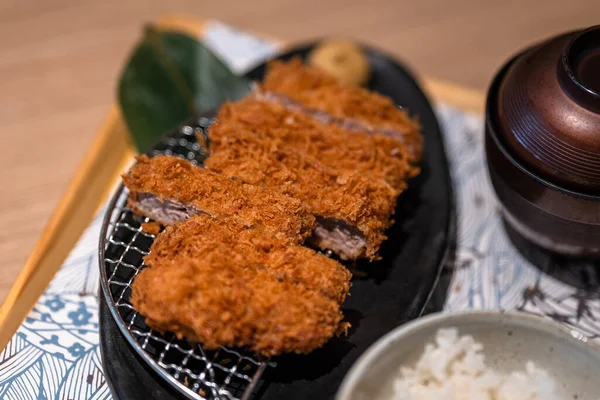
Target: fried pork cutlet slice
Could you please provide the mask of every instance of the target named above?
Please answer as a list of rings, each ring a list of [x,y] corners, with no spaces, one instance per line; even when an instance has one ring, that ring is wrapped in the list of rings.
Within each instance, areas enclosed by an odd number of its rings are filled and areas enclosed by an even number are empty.
[[[234,219],[215,219],[203,213],[169,227],[157,237],[145,259],[146,266],[133,282],[132,304],[144,316],[149,326],[160,331],[171,331],[181,337],[200,342],[207,348],[212,349],[221,346],[247,347],[256,352],[269,356],[287,352],[306,353],[321,346],[343,328],[340,306],[348,291],[351,274],[338,263],[309,249],[276,241],[264,231],[256,229],[246,229]]]
[[[317,225],[310,240],[319,248],[333,250],[341,259],[352,260],[363,257],[375,259],[380,245],[385,238],[384,231],[390,224],[399,191],[382,180],[376,180],[358,171],[330,167],[305,154],[268,138],[252,135],[220,137],[216,134],[212,142],[213,155],[205,161],[205,165],[212,170],[245,183],[261,186],[301,200],[309,211],[317,217]]]
[[[133,211],[157,221],[165,225],[184,220],[192,215],[206,213],[212,216],[237,217],[245,226],[262,228],[278,237],[284,237],[293,242],[300,243],[311,234],[314,224],[314,217],[308,213],[298,200],[254,186],[244,185],[223,176],[194,165],[187,161],[174,156],[157,156],[152,158],[140,156],[137,163],[123,178],[124,183],[130,192],[128,202]]]
[[[284,280],[305,286],[311,290],[315,290],[341,304],[345,299],[350,286],[351,273],[338,262],[308,248],[284,242],[259,229],[249,229],[234,219],[214,218],[203,213],[169,227],[157,237],[152,246],[150,253],[145,259],[145,264],[157,269],[166,260],[183,257],[189,259],[202,258],[213,252],[225,252],[231,254],[241,254],[248,263],[263,269],[280,280]]]
[[[178,337],[201,343],[205,349],[215,349],[221,346],[243,347],[268,357],[284,353],[307,353],[320,347],[338,332],[343,316],[337,303],[306,287],[285,280],[281,281],[268,272],[247,264],[242,255],[221,252],[197,259],[181,257],[166,261],[162,268],[146,268],[135,278],[131,300],[133,305],[145,318],[148,325],[157,331],[173,331]]]
[[[422,140],[419,123],[402,110],[389,98],[369,91],[363,88],[342,83],[321,69],[303,64],[301,59],[297,58],[288,62],[274,61],[269,64],[266,76],[260,85],[258,94],[269,100],[279,101],[291,107],[300,107],[306,112],[321,120],[329,120],[337,123],[347,128],[368,132],[374,132],[394,137],[404,142],[407,147],[409,159],[414,165],[420,160],[422,151]]]
[[[322,123],[304,113],[290,109],[279,103],[262,101],[252,97],[247,97],[237,102],[222,105],[217,116],[217,121],[211,129],[211,139],[215,140],[223,137],[252,135],[279,142],[318,159],[325,165],[346,170],[355,170],[368,175],[374,179],[383,179],[395,188],[402,190],[406,185],[407,179],[418,174],[418,168],[408,162],[405,146],[396,139],[378,134],[368,135],[345,129],[335,124]]]

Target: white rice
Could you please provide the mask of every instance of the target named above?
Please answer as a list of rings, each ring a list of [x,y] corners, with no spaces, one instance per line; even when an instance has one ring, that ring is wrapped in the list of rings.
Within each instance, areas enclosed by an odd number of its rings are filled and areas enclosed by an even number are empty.
[[[526,363],[523,371],[515,371],[505,375],[485,365],[483,345],[475,341],[471,335],[459,336],[457,328],[439,329],[434,342],[427,344],[423,353],[414,368],[401,368],[399,377],[394,383],[394,393],[393,400],[561,400],[565,398],[558,394],[555,381],[545,370],[537,367],[530,360]]]

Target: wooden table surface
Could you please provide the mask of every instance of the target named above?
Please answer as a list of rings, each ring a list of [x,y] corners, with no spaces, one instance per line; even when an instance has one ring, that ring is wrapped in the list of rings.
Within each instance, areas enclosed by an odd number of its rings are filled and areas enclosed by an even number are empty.
[[[600,2],[596,0],[558,1],[548,0],[506,1],[456,0],[449,7],[444,0],[399,1],[393,0],[352,1],[348,0],[317,1],[257,0],[251,2],[195,0],[148,1],[134,0],[82,1],[60,0],[1,0],[0,8],[0,168],[0,300],[3,299],[88,147],[114,99],[114,90],[119,71],[128,52],[139,36],[141,25],[167,13],[219,19],[236,26],[291,41],[330,35],[355,37],[389,51],[404,60],[417,72],[483,90],[502,61],[519,48],[533,41],[564,30],[600,23]]]

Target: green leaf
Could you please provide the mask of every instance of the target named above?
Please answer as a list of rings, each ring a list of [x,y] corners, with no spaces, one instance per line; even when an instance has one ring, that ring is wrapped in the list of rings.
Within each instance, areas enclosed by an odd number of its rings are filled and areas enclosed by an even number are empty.
[[[236,75],[208,49],[192,37],[181,33],[158,31],[151,27],[147,27],[144,37],[134,50],[122,74],[118,89],[119,103],[137,149],[141,152],[148,150],[165,132],[197,113],[217,108],[223,101],[239,99],[250,90],[250,83],[246,78]]]

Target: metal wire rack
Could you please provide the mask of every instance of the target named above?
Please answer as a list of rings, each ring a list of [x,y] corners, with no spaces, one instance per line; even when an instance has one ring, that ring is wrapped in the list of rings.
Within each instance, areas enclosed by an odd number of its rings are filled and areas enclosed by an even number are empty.
[[[109,308],[124,336],[141,357],[162,377],[191,399],[250,399],[254,391],[260,383],[260,378],[268,362],[240,350],[221,348],[215,351],[204,350],[200,344],[192,344],[169,333],[162,334],[149,328],[130,302],[131,285],[135,277],[144,267],[143,257],[147,255],[155,236],[143,231],[142,224],[151,220],[136,215],[126,206],[127,192],[122,185],[109,205],[101,234],[99,247],[102,288]],[[163,154],[180,156],[200,165],[207,154],[202,146],[195,139],[195,132],[202,133],[207,141],[206,130],[212,121],[206,118],[201,118],[192,124],[183,125],[166,135],[150,154]]]

